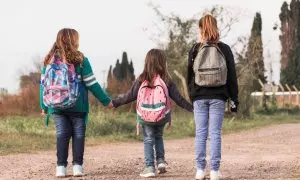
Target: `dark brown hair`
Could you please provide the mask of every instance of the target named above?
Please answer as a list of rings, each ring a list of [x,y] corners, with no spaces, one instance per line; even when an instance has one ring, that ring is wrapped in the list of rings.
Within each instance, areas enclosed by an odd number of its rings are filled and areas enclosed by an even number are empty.
[[[144,69],[142,73],[139,77],[139,80],[140,82],[147,81],[151,84],[156,75],[160,75],[160,76],[164,81],[167,85],[170,81],[170,76],[167,69],[167,60],[166,55],[164,51],[159,49],[152,49],[146,54]]]
[[[79,44],[79,36],[78,32],[75,29],[66,28],[62,29],[58,32],[56,41],[47,55],[44,60],[44,65],[50,64],[49,63],[52,57],[56,52],[62,60],[66,60],[68,63],[75,64],[79,64],[82,62],[84,55],[78,50]]]
[[[201,31],[201,36],[203,41],[213,42],[217,43],[218,42],[220,37],[217,25],[217,21],[216,18],[211,15],[204,15],[199,21],[199,27]]]

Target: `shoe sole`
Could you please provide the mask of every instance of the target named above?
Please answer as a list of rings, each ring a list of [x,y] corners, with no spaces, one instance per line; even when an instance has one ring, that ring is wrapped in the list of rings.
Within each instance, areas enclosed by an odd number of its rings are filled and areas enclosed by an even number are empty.
[[[152,178],[156,176],[155,173],[149,173],[147,174],[140,174],[141,177],[148,178]]]
[[[194,179],[199,180],[205,180],[206,178],[205,177],[201,178],[197,178],[197,177]]]
[[[67,177],[67,175],[56,175],[57,178],[63,178]]]
[[[84,174],[74,174],[73,177],[80,177],[84,176]]]

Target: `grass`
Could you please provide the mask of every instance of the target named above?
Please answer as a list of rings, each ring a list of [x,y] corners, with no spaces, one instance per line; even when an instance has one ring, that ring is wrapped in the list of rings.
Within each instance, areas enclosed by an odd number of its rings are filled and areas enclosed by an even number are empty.
[[[4,117],[0,118],[0,155],[3,155],[15,153],[25,153],[43,150],[54,150],[56,143],[54,123],[52,119],[48,128],[46,128],[42,117],[29,117],[14,116],[10,117]],[[130,141],[142,141],[142,135],[136,136],[136,127],[135,114],[128,112],[106,111],[108,112],[91,113],[89,120],[86,133],[87,141],[87,145],[97,145],[103,143]],[[262,127],[275,124],[292,123],[300,123],[300,111],[294,112],[283,111],[270,115],[263,113],[255,114],[251,120],[239,120],[232,118],[226,118],[223,124],[223,133],[238,132],[244,130]],[[193,137],[195,132],[194,127],[194,122],[192,113],[180,112],[174,112],[172,118],[172,131],[165,130],[165,139],[174,139],[186,137]]]

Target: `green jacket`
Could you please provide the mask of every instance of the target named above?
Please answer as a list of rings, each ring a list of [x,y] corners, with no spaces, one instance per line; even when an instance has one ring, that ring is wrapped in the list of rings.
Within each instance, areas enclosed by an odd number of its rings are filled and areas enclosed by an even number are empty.
[[[41,109],[46,111],[47,112],[46,125],[48,126],[49,119],[49,115],[55,113],[66,112],[87,112],[86,121],[87,124],[89,108],[88,95],[88,90],[105,106],[107,106],[111,101],[110,97],[107,94],[101,87],[99,83],[97,81],[95,77],[88,59],[85,57],[81,65],[76,66],[75,69],[77,74],[79,78],[82,82],[80,88],[80,95],[76,103],[76,105],[68,109],[62,110],[54,109],[46,107],[43,102],[43,88],[41,84],[40,87],[40,105]],[[46,69],[45,65],[42,69],[42,77],[44,74]]]

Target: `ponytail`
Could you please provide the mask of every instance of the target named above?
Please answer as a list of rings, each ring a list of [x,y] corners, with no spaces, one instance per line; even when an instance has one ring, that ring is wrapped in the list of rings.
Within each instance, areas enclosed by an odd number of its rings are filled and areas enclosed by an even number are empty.
[[[206,41],[216,43],[219,41],[220,37],[217,25],[217,20],[211,15],[206,15],[200,19],[199,22],[199,28],[201,28],[201,36],[203,41]]]

